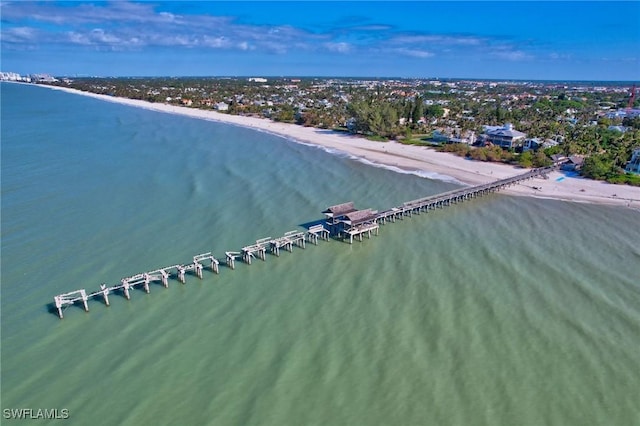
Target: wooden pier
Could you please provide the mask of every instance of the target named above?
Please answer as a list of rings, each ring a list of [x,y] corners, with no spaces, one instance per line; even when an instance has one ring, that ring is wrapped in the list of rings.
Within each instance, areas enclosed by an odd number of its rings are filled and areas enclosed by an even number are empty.
[[[306,240],[305,233],[293,230],[295,231],[286,232],[284,236],[273,240],[270,242],[271,248],[271,252],[277,256],[281,255],[280,254],[280,248],[284,247],[286,251],[293,252],[293,246],[296,245],[302,248],[305,248],[305,242]]]
[[[142,287],[146,293],[150,293],[150,284],[154,282],[161,282],[164,287],[168,288],[170,277],[174,277],[182,283],[186,284],[186,275],[188,271],[202,280],[203,276],[204,262],[210,262],[211,271],[218,275],[220,262],[211,252],[209,252],[193,256],[193,262],[186,264],[178,264],[164,267],[120,279],[120,284],[109,286],[101,283],[100,290],[88,294],[85,289],[78,290],[54,296],[54,303],[59,317],[63,319],[63,308],[82,302],[85,311],[89,312],[88,300],[97,297],[102,297],[106,306],[110,306],[109,293],[121,292],[128,301],[131,297],[130,291],[136,287]],[[239,251],[231,251],[225,252],[225,263],[231,270],[235,269],[235,260],[240,259],[250,266],[253,258],[258,258],[265,261],[267,251],[279,257],[281,247],[292,253],[294,245],[305,249],[307,239],[317,245],[319,239],[329,240],[329,231],[321,225],[314,225],[306,232],[295,230],[286,232],[282,237],[274,238],[269,237],[260,239],[253,244],[244,247]]]
[[[357,210],[352,201],[329,207],[324,211],[326,228],[321,224],[310,226],[306,232],[295,230],[287,232],[281,237],[257,239],[255,243],[244,247],[239,251],[225,251],[225,262],[228,268],[234,270],[237,258],[250,265],[255,257],[265,261],[267,251],[276,256],[280,256],[280,248],[292,252],[294,245],[304,249],[306,240],[317,245],[320,239],[328,241],[332,235],[343,240],[348,239],[351,245],[355,237],[362,242],[365,234],[369,239],[372,234],[378,235],[380,225],[417,214],[444,207],[491,193],[526,180],[538,177],[548,178],[546,175],[558,166],[535,169],[520,175],[486,184],[451,191],[406,202],[399,206],[380,212],[371,209]],[[74,304],[81,302],[85,311],[89,311],[88,300],[102,297],[106,306],[110,306],[109,293],[121,292],[128,301],[131,296],[130,290],[136,287],[142,287],[146,293],[150,293],[150,283],[161,282],[166,289],[169,285],[169,278],[173,276],[182,283],[186,284],[186,273],[190,272],[199,278],[203,278],[204,262],[210,262],[211,272],[219,274],[219,261],[210,252],[193,256],[191,263],[167,266],[121,279],[120,284],[109,286],[103,283],[97,291],[89,293],[82,289],[54,296],[54,303],[59,317],[63,319],[63,309]]]
[[[318,244],[318,240],[321,239],[328,241],[330,237],[330,232],[321,225],[315,225],[310,227],[307,233],[307,238],[316,245]]]
[[[272,240],[271,237],[261,239],[257,240],[255,244],[248,246],[243,247],[241,253],[243,261],[250,265],[251,263],[251,259],[256,257],[256,253],[261,260],[265,261],[267,248]]]
[[[401,205],[385,211],[378,215],[378,222],[383,223],[387,221],[405,217],[440,208],[492,193],[527,180],[542,176],[547,179],[547,174],[557,168],[557,166],[551,166],[532,170],[523,174],[481,185],[466,188],[458,189],[435,195],[405,202]]]

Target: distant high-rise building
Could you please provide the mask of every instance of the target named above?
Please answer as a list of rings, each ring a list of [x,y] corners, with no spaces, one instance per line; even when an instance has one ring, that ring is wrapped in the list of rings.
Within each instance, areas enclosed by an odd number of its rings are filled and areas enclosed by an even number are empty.
[[[0,81],[14,81],[27,82],[31,82],[31,78],[28,76],[21,76],[20,74],[12,72],[0,72]]]

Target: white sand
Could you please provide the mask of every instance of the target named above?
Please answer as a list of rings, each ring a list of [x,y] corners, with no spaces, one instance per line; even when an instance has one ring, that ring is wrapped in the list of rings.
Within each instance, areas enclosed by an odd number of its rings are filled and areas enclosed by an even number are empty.
[[[374,163],[420,172],[424,175],[445,178],[449,177],[469,185],[484,183],[524,173],[524,169],[502,164],[468,160],[449,153],[442,153],[426,147],[403,145],[396,142],[374,142],[361,137],[353,136],[332,131],[300,126],[294,124],[278,123],[267,119],[232,115],[211,111],[95,94],[68,88],[43,86],[108,101],[163,112],[232,124],[265,131],[305,143],[316,145],[346,153]],[[562,172],[551,172],[548,179],[538,178],[507,188],[503,192],[511,194],[570,201],[617,205],[640,209],[640,188],[626,185],[615,185],[578,177],[567,177]]]

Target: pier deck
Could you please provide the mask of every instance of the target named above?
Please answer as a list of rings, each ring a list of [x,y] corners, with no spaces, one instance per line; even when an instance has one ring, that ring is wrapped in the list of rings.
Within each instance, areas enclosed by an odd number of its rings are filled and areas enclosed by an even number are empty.
[[[318,244],[318,240],[321,239],[328,241],[330,237],[330,231],[326,229],[321,225],[314,225],[309,228],[307,232],[307,239],[312,242],[316,245]]]
[[[235,270],[235,262],[239,257],[250,266],[252,258],[258,258],[265,261],[267,250],[279,257],[281,247],[291,252],[294,245],[305,249],[305,241],[309,240],[317,245],[319,239],[329,240],[332,234],[353,243],[354,237],[362,241],[365,234],[370,238],[373,232],[378,235],[379,225],[388,222],[394,222],[399,219],[443,207],[498,191],[504,188],[535,177],[544,177],[559,166],[554,166],[532,170],[523,174],[481,185],[449,191],[444,193],[408,201],[399,206],[380,212],[371,209],[357,210],[352,202],[343,203],[330,207],[323,212],[326,217],[325,222],[329,229],[320,224],[309,227],[306,233],[295,230],[287,232],[282,236],[274,239],[270,237],[259,239],[253,244],[244,247],[239,251],[225,251],[226,266]],[[191,272],[202,280],[204,266],[202,262],[209,261],[212,272],[219,275],[219,262],[210,251],[192,257],[192,263],[167,266],[121,279],[120,284],[112,286],[101,284],[99,290],[88,294],[84,288],[54,296],[54,304],[61,319],[63,318],[63,309],[81,301],[85,311],[89,312],[88,299],[102,296],[105,306],[109,306],[109,294],[116,291],[122,291],[126,299],[130,299],[130,290],[141,285],[146,293],[150,293],[150,283],[160,281],[164,287],[168,288],[169,279],[173,274],[181,283],[186,284],[186,273]]]

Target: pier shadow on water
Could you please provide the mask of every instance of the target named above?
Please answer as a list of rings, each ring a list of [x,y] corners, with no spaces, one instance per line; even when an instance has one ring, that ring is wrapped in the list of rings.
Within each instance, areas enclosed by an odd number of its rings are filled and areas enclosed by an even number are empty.
[[[319,219],[317,220],[300,224],[297,225],[300,227],[302,227],[306,229],[307,230],[309,230],[312,226],[321,225],[325,226],[326,224],[326,220],[324,219]]]
[[[62,308],[64,314],[68,308],[72,309],[75,311],[77,310],[81,312],[85,312],[84,307],[82,301],[77,301],[72,304],[66,306]],[[49,303],[44,306],[48,313],[58,318],[59,318],[57,309],[55,303]],[[94,298],[92,297],[87,299],[90,300]],[[103,296],[100,296],[101,301]]]
[[[311,227],[318,225],[322,225],[325,229],[328,229],[328,227],[326,219],[319,219],[317,220],[298,224],[298,226],[303,228],[308,231]],[[329,235],[330,240],[343,242],[344,241],[342,237],[338,234],[337,234],[333,232]]]
[[[57,308],[56,309],[55,303],[49,303],[45,305],[45,307],[48,313],[54,315],[57,319],[58,315]]]

